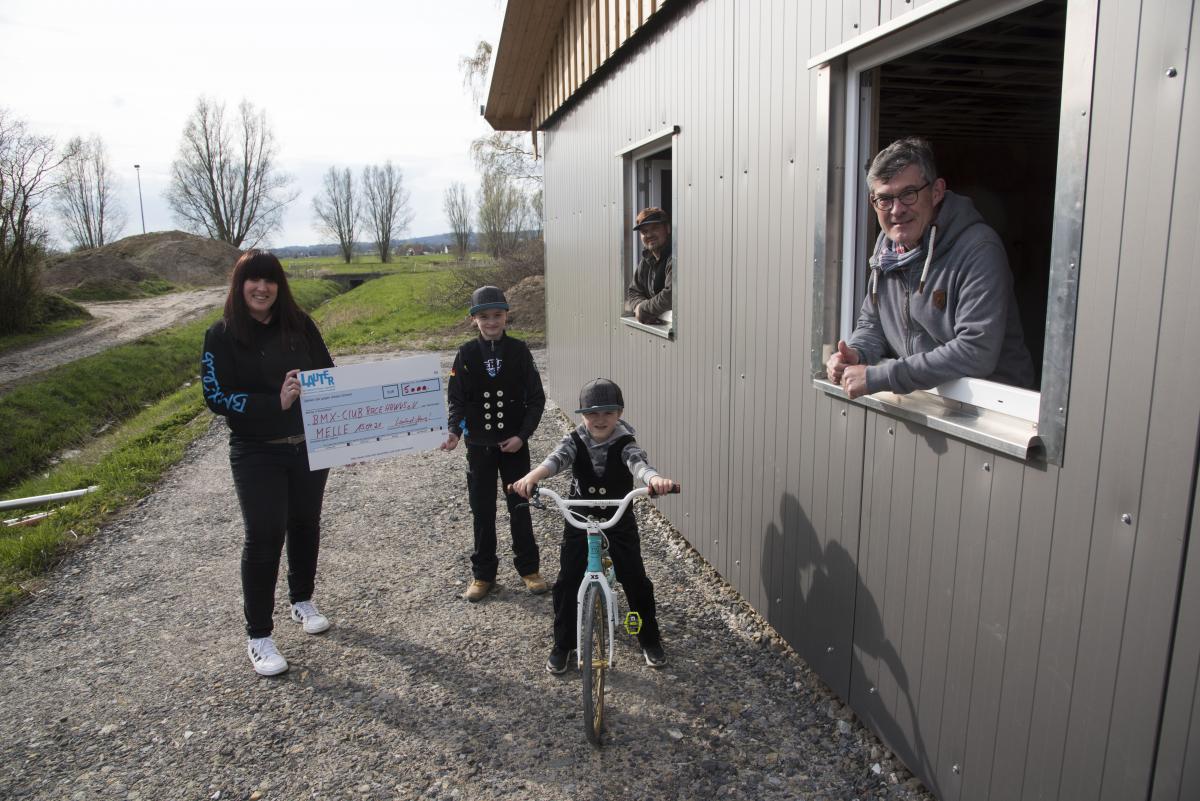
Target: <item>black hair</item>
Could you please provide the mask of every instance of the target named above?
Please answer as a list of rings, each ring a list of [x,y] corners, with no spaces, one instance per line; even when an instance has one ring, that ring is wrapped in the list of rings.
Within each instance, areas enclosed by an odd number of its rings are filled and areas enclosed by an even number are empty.
[[[251,316],[245,302],[244,285],[247,280],[264,279],[277,285],[277,295],[271,310],[273,322],[277,322],[281,327],[285,345],[294,350],[297,343],[307,340],[305,333],[307,316],[297,305],[289,287],[286,274],[277,257],[267,251],[252,249],[243,253],[236,262],[231,273],[230,286],[224,306],[224,320],[226,327],[237,341],[244,345],[249,343],[255,321]]]

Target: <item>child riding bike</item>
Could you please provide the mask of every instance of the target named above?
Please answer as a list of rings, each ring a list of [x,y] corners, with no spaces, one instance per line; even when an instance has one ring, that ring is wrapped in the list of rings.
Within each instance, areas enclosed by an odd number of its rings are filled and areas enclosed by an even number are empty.
[[[584,421],[565,437],[545,461],[511,486],[522,498],[530,498],[538,482],[570,467],[574,474],[570,498],[619,499],[632,489],[636,478],[657,494],[665,494],[677,486],[672,480],[659,475],[649,463],[646,452],[636,444],[633,427],[621,419],[624,403],[620,388],[611,380],[599,378],[582,387],[578,412]],[[640,616],[641,628],[637,635],[647,664],[655,669],[666,665],[666,659],[656,616],[653,584],[645,573],[640,547],[640,539],[634,514],[629,509],[607,533],[609,553],[631,610]],[[576,596],[587,567],[586,533],[565,523],[560,556],[560,570],[553,588],[554,624],[554,644],[546,663],[547,672],[565,674],[576,639]],[[613,509],[598,509],[595,514],[606,519]]]

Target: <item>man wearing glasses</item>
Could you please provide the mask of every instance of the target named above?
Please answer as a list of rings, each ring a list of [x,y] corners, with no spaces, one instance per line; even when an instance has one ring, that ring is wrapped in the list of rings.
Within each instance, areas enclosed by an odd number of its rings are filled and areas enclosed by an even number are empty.
[[[894,142],[874,157],[867,174],[871,202],[881,228],[871,259],[868,291],[849,342],[841,341],[826,363],[828,380],[841,385],[850,398],[886,390],[899,394],[928,389],[961,377],[977,377],[1021,387],[1033,386],[1033,364],[1024,340],[1005,251],[998,234],[988,226],[967,197],[948,191],[938,176],[930,143],[913,137]]]

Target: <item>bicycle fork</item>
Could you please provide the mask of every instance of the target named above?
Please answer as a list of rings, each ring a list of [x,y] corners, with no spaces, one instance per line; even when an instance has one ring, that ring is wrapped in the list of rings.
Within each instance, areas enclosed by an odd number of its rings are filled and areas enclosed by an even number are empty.
[[[578,667],[582,670],[582,648],[584,608],[584,599],[588,589],[593,583],[598,586],[605,600],[605,624],[607,628],[607,663],[610,667],[615,665],[615,639],[617,615],[615,594],[605,574],[602,562],[602,536],[600,530],[589,527],[587,534],[588,560],[587,570],[577,592],[577,609],[576,626],[577,632],[576,651]]]

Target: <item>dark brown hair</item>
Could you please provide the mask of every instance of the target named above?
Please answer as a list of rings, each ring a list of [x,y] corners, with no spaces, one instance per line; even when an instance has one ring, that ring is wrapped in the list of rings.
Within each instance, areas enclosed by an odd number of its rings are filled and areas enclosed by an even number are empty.
[[[255,322],[251,317],[244,298],[244,285],[247,280],[264,279],[277,284],[277,296],[272,308],[272,319],[281,326],[285,344],[294,349],[298,343],[305,341],[306,315],[297,305],[290,290],[285,272],[277,257],[267,251],[252,249],[243,253],[235,264],[231,275],[229,291],[224,306],[224,321],[228,330],[239,343],[248,345]]]

